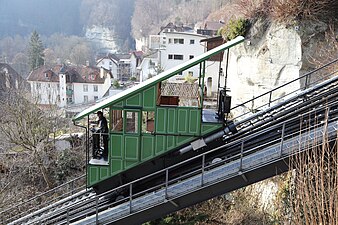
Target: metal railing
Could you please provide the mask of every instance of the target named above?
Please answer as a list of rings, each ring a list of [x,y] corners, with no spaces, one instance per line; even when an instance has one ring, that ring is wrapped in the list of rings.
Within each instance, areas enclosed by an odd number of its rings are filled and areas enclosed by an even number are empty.
[[[275,160],[285,158],[305,150],[301,148],[295,148],[290,150],[290,143],[296,143],[300,145],[305,141],[310,140],[313,135],[318,136],[318,134],[323,135],[325,125],[321,124],[316,124],[293,133],[285,135],[285,126],[290,121],[284,121],[283,123],[274,126],[269,129],[274,130],[280,130],[280,136],[277,142],[274,140],[264,143],[264,145],[248,149],[245,148],[246,141],[253,138],[258,134],[252,135],[239,140],[238,141],[241,145],[241,149],[239,153],[214,163],[211,163],[208,156],[217,151],[221,151],[227,148],[229,144],[223,145],[212,150],[179,163],[154,173],[121,186],[103,194],[95,196],[95,197],[87,202],[87,204],[95,204],[95,219],[97,224],[99,221],[100,203],[100,199],[105,195],[120,191],[122,189],[129,189],[129,195],[122,199],[113,203],[108,207],[112,208],[124,203],[128,205],[128,214],[132,214],[138,211],[135,207],[135,203],[138,198],[158,191],[163,191],[163,200],[157,204],[161,204],[165,201],[172,201],[172,205],[176,203],[172,200],[178,196],[169,194],[169,190],[171,186],[193,177],[200,176],[198,188],[205,186],[209,182],[205,178],[207,173],[218,166],[232,163],[238,161],[237,167],[234,170],[236,175],[244,173],[248,168],[243,166],[246,158],[261,150],[270,146],[277,146],[278,151]],[[134,193],[134,189],[138,183],[142,182],[147,179],[152,177],[156,177],[159,175],[165,177],[164,181],[161,183],[141,192]],[[181,176],[170,179],[170,173],[183,165],[190,164],[195,160],[200,161],[200,166],[193,171],[190,172]],[[336,138],[337,125],[336,118],[338,113],[337,110],[333,112],[335,118],[327,121],[327,123],[332,123],[333,133],[331,128],[331,137]],[[73,220],[77,218],[72,217],[72,212],[77,206],[71,206],[66,209],[67,213],[70,217],[69,220]],[[308,133],[308,137],[299,142],[301,135],[306,136]],[[195,190],[189,190],[179,193],[182,195]],[[337,106],[338,103],[332,103],[329,107]],[[307,114],[316,113],[315,109]],[[152,207],[155,205],[149,205],[146,207]],[[292,142],[288,141],[290,138]]]
[[[336,63],[338,62],[338,58],[322,66],[295,79],[273,89],[255,97],[231,108],[231,112],[238,110],[244,110],[245,112],[234,117],[233,120],[241,120],[247,117],[251,114],[269,107],[285,100],[292,97],[299,92],[308,88],[331,77],[336,75],[338,71]],[[331,69],[332,72],[322,75],[321,73],[323,69]],[[301,81],[305,81],[303,85],[301,85]],[[299,86],[301,88],[294,88]],[[256,107],[252,107],[256,104]]]
[[[60,200],[70,196],[78,192],[78,191],[86,189],[85,182],[85,174],[81,176],[76,178],[61,185],[31,198],[27,200],[10,207],[0,212],[1,219],[5,224],[16,219],[47,206]]]

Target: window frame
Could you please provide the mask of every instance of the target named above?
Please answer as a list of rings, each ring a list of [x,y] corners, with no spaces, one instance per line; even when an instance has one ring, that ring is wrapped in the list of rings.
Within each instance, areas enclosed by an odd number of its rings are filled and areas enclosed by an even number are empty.
[[[83,92],[88,92],[88,84],[83,84]]]
[[[94,92],[98,92],[98,85],[93,85],[93,90]]]

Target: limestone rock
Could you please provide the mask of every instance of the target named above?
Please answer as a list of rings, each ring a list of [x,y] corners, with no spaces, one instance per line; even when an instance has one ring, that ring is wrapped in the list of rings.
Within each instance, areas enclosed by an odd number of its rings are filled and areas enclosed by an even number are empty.
[[[250,32],[244,44],[239,45],[231,49],[230,54],[230,59],[228,85],[231,89],[231,94],[233,98],[232,106],[243,102],[257,96],[278,86],[299,77],[299,72],[302,65],[302,43],[300,35],[294,27],[287,27],[283,25],[275,23],[270,24],[263,21],[257,21],[252,27]],[[275,92],[273,98],[282,97],[285,91]],[[294,83],[292,88],[299,89],[299,83]],[[254,108],[261,102],[254,102]],[[253,106],[247,106],[248,108]]]

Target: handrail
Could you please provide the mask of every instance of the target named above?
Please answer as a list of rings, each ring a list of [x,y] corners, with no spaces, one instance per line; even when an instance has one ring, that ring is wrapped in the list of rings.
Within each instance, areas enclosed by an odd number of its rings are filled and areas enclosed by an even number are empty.
[[[15,209],[20,209],[18,208],[28,203],[32,202],[37,199],[43,196],[48,195],[51,193],[56,192],[60,190],[65,187],[69,187],[69,185],[73,188],[68,192],[65,194],[72,194],[74,193],[74,189],[78,190],[78,186],[74,188],[74,183],[81,179],[85,178],[85,174],[58,186],[45,192],[39,194],[27,200],[10,207],[0,212],[0,216],[2,214],[4,215],[8,213],[9,213]],[[82,186],[80,187],[84,187],[86,186]],[[53,199],[57,199],[57,196],[56,198]]]
[[[311,75],[316,72],[329,66],[330,65],[331,65],[338,61],[338,58],[318,68],[307,73],[303,75],[298,78],[295,78],[295,79],[285,83],[284,84],[272,89],[272,90],[266,92],[251,99],[236,106],[230,109],[232,110],[243,105],[248,104],[246,103],[251,103],[252,101],[262,97],[277,90],[282,88],[292,83],[300,80]],[[305,89],[307,88],[307,84],[305,87],[306,87]]]
[[[316,80],[310,83],[308,83],[311,79],[308,78],[316,72],[328,67],[328,66],[332,65],[338,61],[338,58],[322,66],[303,75],[297,78],[266,92],[233,107],[231,109],[232,112],[237,109],[243,107],[248,109],[249,107],[244,106],[249,103],[253,104],[258,101],[257,100],[261,99],[268,98],[268,102],[265,103],[261,105],[252,110],[257,110],[262,108],[262,107],[266,106],[270,107],[272,103],[281,100],[286,97],[298,91],[301,91],[306,89],[310,86],[323,80],[337,73],[338,71],[336,68],[335,71],[328,74],[324,77],[321,77],[321,79]],[[299,89],[288,92],[289,93],[282,97],[278,97],[272,100],[272,95],[278,90],[282,90],[282,88],[286,88],[289,85],[293,83],[301,81],[301,80],[305,78],[306,78],[306,83],[304,87],[300,87]],[[246,111],[232,119],[234,120],[234,121],[250,113],[250,111]]]
[[[295,98],[299,97],[297,93],[297,95],[292,96],[281,102],[277,102],[275,105],[271,106],[271,103],[280,100],[284,98],[278,98],[272,101],[269,100],[270,102],[264,104],[254,109],[257,110],[262,108],[265,106],[269,106],[269,109],[276,108],[274,107],[278,107],[282,104],[285,104],[291,101]],[[318,85],[325,86],[331,82],[335,82],[338,80],[338,76],[336,76],[324,81]],[[305,92],[309,92],[314,91],[314,87],[317,87],[315,86],[311,87],[304,90],[300,89],[292,91],[292,92],[284,96],[285,97],[289,96],[289,95],[298,91],[302,90],[302,92],[298,94]],[[251,99],[251,100],[236,106],[230,110],[233,110],[239,107],[243,107],[244,105],[253,101],[255,99]],[[240,118],[246,115],[251,112],[245,112],[241,114],[232,119],[235,121],[236,121]],[[241,123],[245,122],[250,119],[250,117],[257,116],[256,114],[249,117],[244,117],[240,122]],[[337,73],[338,71],[338,70],[331,73],[327,76],[325,78],[332,75]],[[263,97],[271,92],[269,91],[265,93],[264,92]],[[260,111],[257,113],[265,113]]]

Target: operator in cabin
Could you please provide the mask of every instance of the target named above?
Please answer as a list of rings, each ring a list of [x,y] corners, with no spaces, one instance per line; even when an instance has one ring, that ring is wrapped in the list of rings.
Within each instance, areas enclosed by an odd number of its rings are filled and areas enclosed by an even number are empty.
[[[95,160],[101,160],[103,159],[106,163],[108,160],[108,124],[106,119],[103,115],[103,111],[99,111],[96,113],[98,117],[98,121],[91,121],[91,123],[94,123],[98,125],[97,129],[92,130],[93,132],[93,159],[89,162],[93,164],[99,163]],[[102,139],[103,148],[102,148],[101,141]],[[102,153],[101,154],[101,149],[102,149]]]

